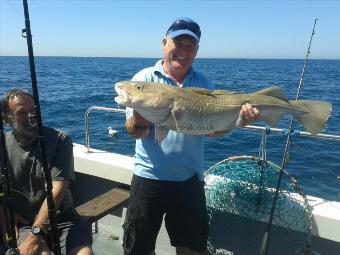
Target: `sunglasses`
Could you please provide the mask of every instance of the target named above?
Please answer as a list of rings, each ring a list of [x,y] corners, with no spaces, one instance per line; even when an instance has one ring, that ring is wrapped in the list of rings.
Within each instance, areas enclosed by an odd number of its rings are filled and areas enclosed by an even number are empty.
[[[201,31],[200,28],[197,23],[190,21],[182,20],[178,20],[174,22],[168,30],[167,33],[173,32],[174,31],[183,30],[187,30],[187,29],[194,33],[199,39],[201,35]]]

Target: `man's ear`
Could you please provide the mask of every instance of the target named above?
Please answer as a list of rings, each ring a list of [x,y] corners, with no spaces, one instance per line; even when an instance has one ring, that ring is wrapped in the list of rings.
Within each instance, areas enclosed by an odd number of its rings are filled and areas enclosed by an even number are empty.
[[[163,48],[165,45],[166,47],[167,42],[167,38],[164,38],[162,41]]]

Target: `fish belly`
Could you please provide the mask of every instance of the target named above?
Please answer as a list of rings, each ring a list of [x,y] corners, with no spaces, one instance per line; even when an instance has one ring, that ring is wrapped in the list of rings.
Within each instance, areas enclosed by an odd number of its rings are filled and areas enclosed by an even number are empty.
[[[208,134],[217,131],[230,130],[235,128],[237,119],[239,114],[240,106],[228,107],[212,107],[206,106],[194,107],[191,105],[184,107],[174,107],[168,120],[165,124],[172,128],[168,128],[180,132],[190,134],[198,135],[203,134]]]

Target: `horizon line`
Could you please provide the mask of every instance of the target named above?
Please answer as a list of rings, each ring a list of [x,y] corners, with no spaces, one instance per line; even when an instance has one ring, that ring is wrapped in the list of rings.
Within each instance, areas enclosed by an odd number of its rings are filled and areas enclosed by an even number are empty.
[[[63,56],[57,55],[58,56],[48,55],[36,55],[33,57],[44,57],[65,58],[126,58],[137,59],[135,58],[142,59],[162,59],[162,57],[133,57],[129,56],[125,57],[121,56],[66,56],[68,55]],[[262,58],[258,57],[254,58],[248,57],[197,57],[194,59],[239,59],[248,60],[252,59],[255,60],[302,60],[305,58],[279,58],[275,57],[271,58],[265,57]],[[336,60],[334,61],[340,60],[340,58],[314,58],[310,57],[309,60]],[[0,55],[0,57],[29,57],[26,55]]]

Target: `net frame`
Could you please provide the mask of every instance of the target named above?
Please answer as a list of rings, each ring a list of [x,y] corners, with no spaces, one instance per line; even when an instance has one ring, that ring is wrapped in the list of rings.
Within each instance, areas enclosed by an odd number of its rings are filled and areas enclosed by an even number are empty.
[[[230,157],[219,162],[208,169],[204,174],[206,196],[209,215],[211,224],[214,210],[242,216],[249,219],[267,223],[269,218],[270,208],[280,170],[280,167],[269,161],[265,161],[257,157],[244,155]],[[273,224],[280,227],[287,228],[292,228],[293,230],[303,232],[305,236],[304,244],[293,254],[302,254],[306,255],[311,254],[312,209],[308,202],[308,200],[297,180],[283,169],[283,182],[280,187],[279,194],[278,205],[274,215]],[[295,207],[295,211],[302,211],[299,217],[303,219],[303,224],[296,224],[296,219],[285,216],[286,211],[283,202]],[[222,176],[218,175],[218,171],[224,174],[229,172],[234,165],[239,165],[237,172],[239,176],[234,180],[227,178],[229,174]],[[215,247],[211,243],[211,236],[209,236],[209,245],[211,250],[218,254],[229,254],[227,253],[219,252],[219,247]],[[259,177],[249,181],[249,171],[252,172],[253,176]],[[215,189],[219,189],[215,193],[211,193],[212,185]],[[248,170],[250,165],[253,169]],[[263,203],[267,200],[271,201]],[[245,166],[248,169],[244,170]],[[222,194],[228,194],[227,196]]]

